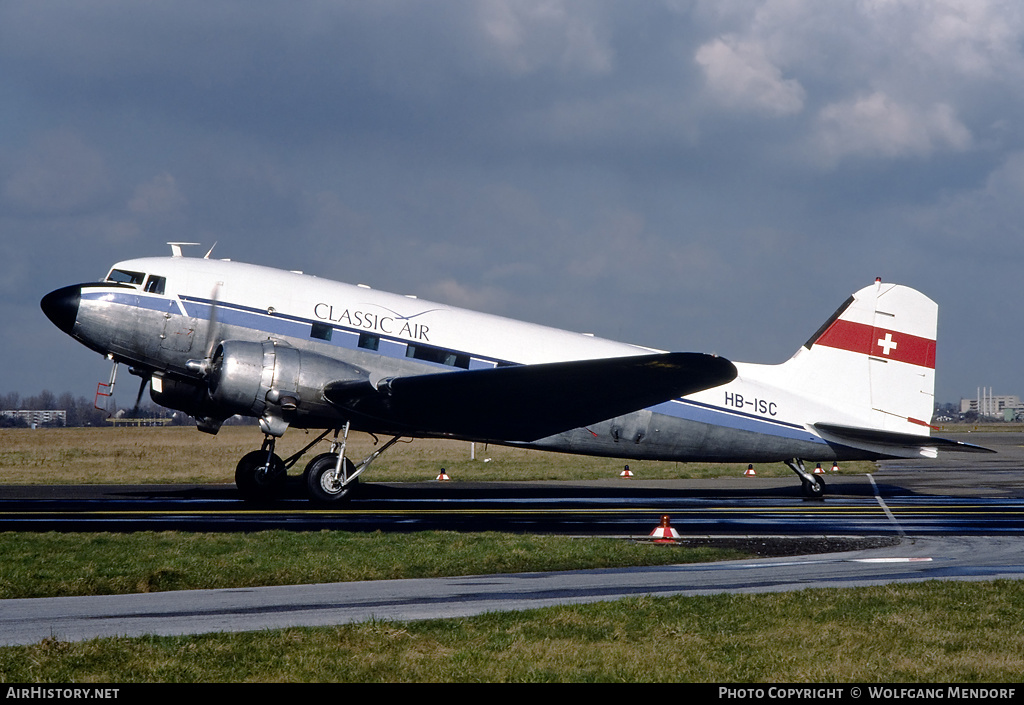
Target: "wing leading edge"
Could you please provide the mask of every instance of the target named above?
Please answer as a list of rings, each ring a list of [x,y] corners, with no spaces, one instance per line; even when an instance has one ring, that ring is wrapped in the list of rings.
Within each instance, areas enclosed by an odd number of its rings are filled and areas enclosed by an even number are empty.
[[[611,418],[729,382],[737,376],[736,367],[726,359],[699,353],[669,353],[661,354],[517,366],[461,372],[450,372],[388,379],[374,386],[366,381],[338,381],[325,386],[324,395],[328,401],[358,419],[396,433],[447,435],[493,441],[528,442]]]

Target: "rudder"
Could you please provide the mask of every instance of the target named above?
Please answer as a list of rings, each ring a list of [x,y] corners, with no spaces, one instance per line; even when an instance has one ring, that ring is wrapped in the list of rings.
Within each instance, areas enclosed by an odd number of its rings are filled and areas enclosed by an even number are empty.
[[[914,289],[877,280],[874,284],[858,291],[818,331],[791,362],[799,362],[799,386],[817,395],[831,396],[843,418],[818,420],[824,422],[859,423],[871,428],[917,435],[928,435],[934,403],[934,381],[937,328],[937,303]]]

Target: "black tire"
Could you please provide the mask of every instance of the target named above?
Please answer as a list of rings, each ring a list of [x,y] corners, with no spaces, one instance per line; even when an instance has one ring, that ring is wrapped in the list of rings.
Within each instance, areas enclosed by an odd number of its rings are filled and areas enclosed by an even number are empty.
[[[804,480],[802,484],[805,497],[809,499],[823,499],[826,491],[825,481],[819,477],[814,477],[813,481]]]
[[[310,499],[317,503],[331,504],[351,498],[359,479],[351,481],[348,485],[343,487],[339,483],[333,483],[331,477],[337,463],[337,454],[325,453],[314,458],[307,466],[304,473],[304,477],[307,490]],[[354,462],[345,457],[345,473],[349,476],[355,472]]]
[[[287,473],[283,460],[275,454],[270,455],[269,467],[267,467],[268,454],[266,450],[257,450],[249,453],[242,457],[236,467],[235,478],[236,486],[243,498],[247,500],[262,500],[280,497],[287,480]]]

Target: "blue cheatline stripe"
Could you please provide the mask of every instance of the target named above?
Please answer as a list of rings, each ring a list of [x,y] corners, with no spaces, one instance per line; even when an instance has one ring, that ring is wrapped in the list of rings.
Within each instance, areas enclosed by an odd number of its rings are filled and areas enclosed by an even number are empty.
[[[172,299],[138,293],[130,293],[103,291],[87,291],[83,290],[81,294],[81,300],[103,301],[127,306],[177,315],[181,315],[181,311],[177,303]]]
[[[345,327],[316,320],[224,302],[216,302],[218,321],[225,324],[276,335],[312,340],[318,343],[345,349],[359,350],[358,341],[361,333],[372,333],[380,338],[381,346],[376,352],[386,357],[405,358],[408,342],[399,338],[381,335],[377,332]],[[773,436],[820,443],[825,443],[822,439],[795,424],[768,419],[687,399],[680,398],[649,407],[652,412],[672,417]],[[83,292],[83,298],[107,301],[129,306],[181,315],[174,300],[134,293],[110,292]],[[185,315],[208,321],[215,302],[209,299],[180,296]],[[516,364],[494,358],[479,357],[464,351],[448,351],[471,356],[471,369],[487,368],[499,364]],[[331,341],[310,337],[313,324],[328,326],[332,331]],[[420,363],[438,368],[452,370],[451,366],[419,360]]]
[[[743,430],[771,436],[825,444],[822,439],[796,424],[766,419],[742,412],[737,412],[684,398],[680,398],[649,407],[652,412],[672,417],[739,430]]]
[[[143,294],[128,294],[119,292],[101,291],[82,291],[82,301],[107,301],[137,308],[143,308],[147,310],[158,310],[162,314],[170,313],[171,314],[180,315],[177,304],[172,300],[155,296],[147,296]]]
[[[218,321],[252,330],[303,339],[309,339],[315,342],[345,349],[360,350],[358,344],[361,333],[372,334],[380,339],[380,347],[376,352],[386,357],[405,358],[409,342],[400,338],[384,335],[376,331],[342,326],[320,320],[309,319],[279,312],[269,313],[264,309],[260,309],[195,297],[181,296],[188,315],[209,321],[212,309],[216,304]],[[483,369],[493,367],[502,362],[497,359],[478,356],[466,351],[443,349],[447,352],[470,356],[470,369]],[[313,324],[332,330],[331,341],[310,337]],[[442,369],[451,370],[451,366],[420,360],[416,361]]]

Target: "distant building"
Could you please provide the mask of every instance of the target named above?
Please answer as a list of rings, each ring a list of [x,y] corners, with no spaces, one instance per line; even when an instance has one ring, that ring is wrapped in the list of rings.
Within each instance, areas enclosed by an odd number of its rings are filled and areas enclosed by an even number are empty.
[[[66,426],[67,422],[67,410],[5,410],[0,412],[6,418],[10,418],[22,420],[29,426],[34,427],[41,425],[57,425]]]
[[[973,399],[960,399],[960,413],[974,412],[981,417],[1002,418],[1013,418],[1017,413],[1024,412],[1019,395],[993,395],[990,389],[979,388],[978,396]]]

